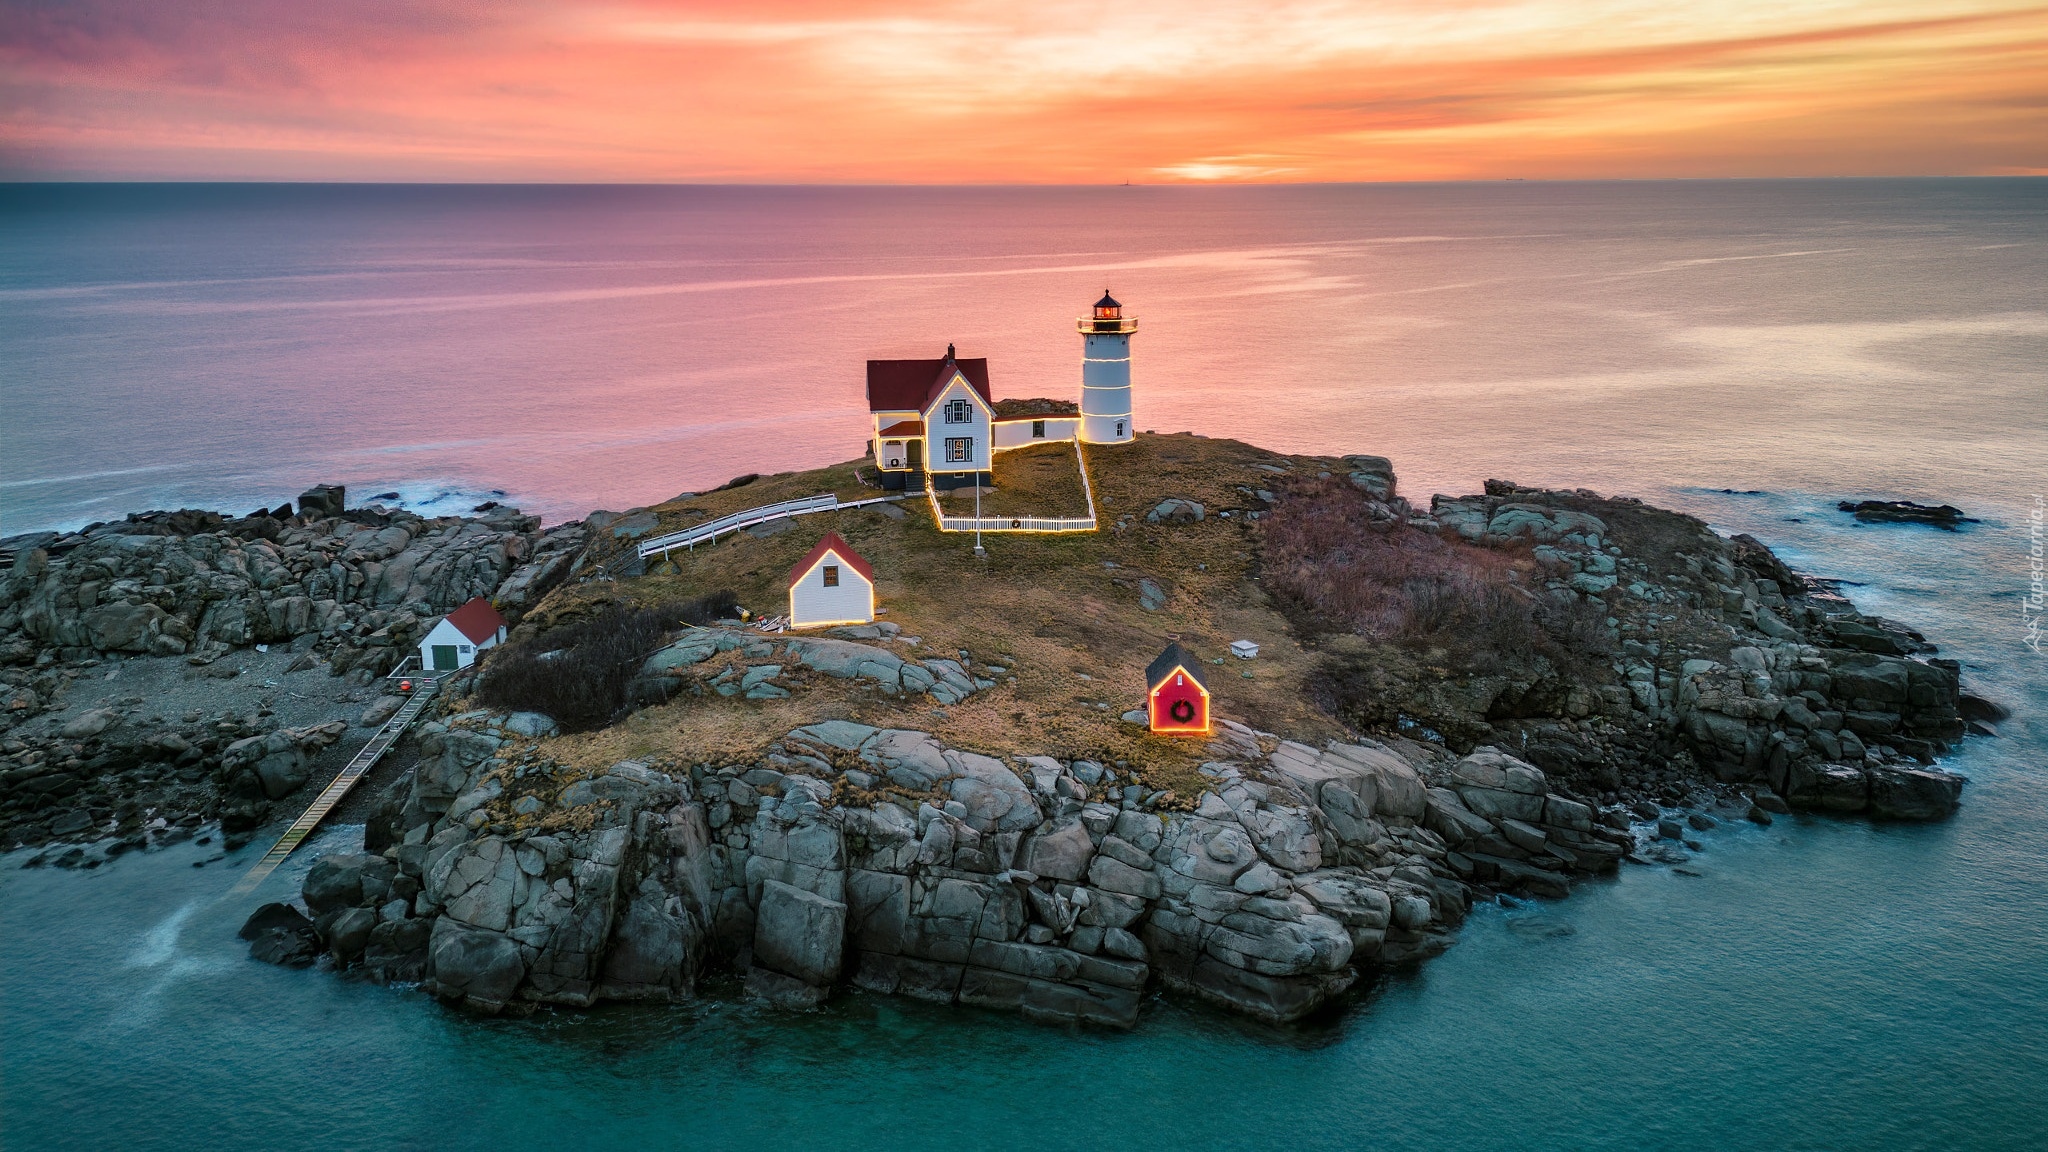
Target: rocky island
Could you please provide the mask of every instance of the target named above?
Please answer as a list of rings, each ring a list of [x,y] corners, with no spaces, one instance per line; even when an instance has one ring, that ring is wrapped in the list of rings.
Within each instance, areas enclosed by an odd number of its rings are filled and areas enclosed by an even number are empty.
[[[1385,458],[1292,456],[1191,434],[1142,435],[1093,481],[1100,532],[992,539],[981,559],[911,499],[766,522],[646,566],[633,545],[651,535],[816,492],[874,496],[872,462],[765,477],[549,529],[509,508],[438,520],[346,501],[330,488],[254,516],[153,512],[72,534],[0,541],[13,564],[0,581],[0,836],[39,865],[92,866],[111,854],[201,834],[240,838],[297,810],[398,702],[379,682],[441,612],[486,595],[516,624],[508,643],[447,683],[433,715],[351,800],[364,847],[316,862],[295,905],[267,904],[244,929],[257,956],[412,984],[478,1012],[682,996],[721,972],[773,1004],[809,1006],[845,987],[1125,1027],[1155,988],[1193,995],[1270,1022],[1302,1019],[1375,970],[1418,962],[1446,948],[1470,904],[1502,893],[1548,898],[1624,865],[1681,865],[1713,822],[1812,811],[1914,820],[1946,817],[1963,785],[1936,762],[1971,726],[1957,668],[1906,626],[1860,613],[1827,583],[1790,571],[1762,542],[1627,498],[1489,482],[1481,494],[1410,503]],[[800,633],[765,628],[730,606],[777,612],[784,572],[829,528],[871,560],[885,614],[873,624]],[[1169,638],[1208,659],[1218,725],[1205,739],[1158,737],[1143,726],[1144,662]],[[1061,482],[1030,448],[997,458],[1000,492]]]

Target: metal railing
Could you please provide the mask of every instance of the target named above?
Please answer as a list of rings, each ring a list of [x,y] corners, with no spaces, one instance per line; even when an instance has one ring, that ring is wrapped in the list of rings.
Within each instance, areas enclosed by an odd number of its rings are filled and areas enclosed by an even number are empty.
[[[1077,319],[1077,328],[1083,335],[1102,334],[1127,334],[1137,331],[1138,322],[1136,318],[1099,319],[1085,317]]]
[[[644,559],[658,554],[665,555],[677,547],[694,549],[695,544],[715,542],[719,535],[790,516],[852,508],[902,499],[897,496],[885,496],[852,501],[840,501],[834,493],[823,494],[750,509],[652,539],[638,546],[638,556]]]

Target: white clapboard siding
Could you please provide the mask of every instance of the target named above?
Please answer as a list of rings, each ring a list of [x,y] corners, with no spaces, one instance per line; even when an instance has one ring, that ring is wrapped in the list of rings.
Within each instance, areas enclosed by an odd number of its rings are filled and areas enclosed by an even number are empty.
[[[874,604],[873,585],[842,557],[828,553],[790,587],[790,617],[792,626],[801,627],[831,624],[872,622]],[[838,587],[826,587],[824,581],[825,567],[837,564],[839,579]]]

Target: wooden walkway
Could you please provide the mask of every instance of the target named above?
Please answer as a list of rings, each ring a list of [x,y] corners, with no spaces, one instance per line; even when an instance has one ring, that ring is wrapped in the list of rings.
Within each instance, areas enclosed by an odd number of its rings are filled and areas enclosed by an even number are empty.
[[[357,782],[368,773],[411,724],[417,720],[437,691],[436,679],[413,676],[413,692],[398,712],[387,721],[260,860],[256,862],[232,891],[231,895],[242,895],[252,891],[302,843]]]

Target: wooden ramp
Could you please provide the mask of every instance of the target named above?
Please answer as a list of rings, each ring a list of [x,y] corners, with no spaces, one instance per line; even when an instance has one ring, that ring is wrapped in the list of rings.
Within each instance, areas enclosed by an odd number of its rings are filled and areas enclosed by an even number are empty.
[[[437,680],[413,676],[414,688],[410,697],[317,797],[309,807],[250,870],[232,891],[232,896],[251,892],[294,851],[342,799],[358,780],[368,773],[411,724],[420,716],[437,690]]]

